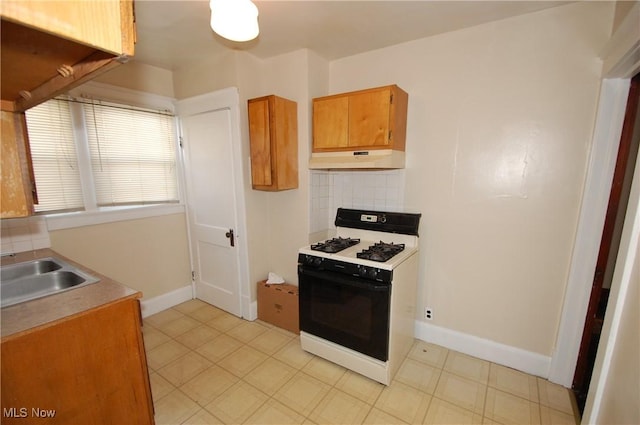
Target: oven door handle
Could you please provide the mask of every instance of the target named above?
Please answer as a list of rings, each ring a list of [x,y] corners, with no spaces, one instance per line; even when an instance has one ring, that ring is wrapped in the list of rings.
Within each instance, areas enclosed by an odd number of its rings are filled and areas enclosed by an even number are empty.
[[[355,277],[350,278],[347,276],[329,271],[318,272],[318,271],[307,269],[300,265],[299,270],[299,274],[302,276],[308,276],[323,280],[327,280],[344,285],[372,291],[386,291],[390,290],[391,285],[387,283],[379,283],[359,277]]]

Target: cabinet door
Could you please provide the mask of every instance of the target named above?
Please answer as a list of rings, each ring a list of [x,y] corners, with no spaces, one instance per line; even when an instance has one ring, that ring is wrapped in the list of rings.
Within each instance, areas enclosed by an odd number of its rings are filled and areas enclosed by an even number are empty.
[[[0,404],[3,412],[9,412],[11,408],[27,408],[30,418],[24,418],[15,415],[3,417],[3,424],[116,424],[149,425],[154,424],[152,400],[140,321],[140,311],[137,299],[126,299],[66,319],[45,327],[3,340],[2,344],[1,371],[2,375]],[[32,408],[44,409],[53,415],[42,420],[32,416]]]
[[[391,93],[389,87],[384,89],[367,91],[352,94],[349,98],[349,147],[377,147],[388,146],[390,143],[389,133],[390,111],[390,105]]]
[[[313,150],[330,150],[333,148],[347,148],[349,145],[349,97],[345,96],[341,96],[313,100]]]
[[[248,100],[249,134],[250,138],[252,185],[253,189],[259,190],[274,191],[294,189],[298,187],[298,160],[297,137],[297,103],[274,95],[252,99]]]
[[[269,115],[269,106],[268,97],[249,101],[248,106],[249,128],[251,159],[251,164],[252,186],[270,186],[272,183],[272,169],[271,146]]]
[[[272,141],[272,162],[276,162],[272,168],[276,180],[274,190],[283,190],[294,189],[298,187],[298,160],[297,135],[298,131],[297,120],[297,103],[290,100],[274,96],[272,114],[270,118]]]
[[[2,110],[1,141],[2,178],[1,183],[1,218],[25,217],[32,214],[33,210],[32,175],[30,158],[28,150],[28,143],[26,139],[26,123],[23,113],[14,113]]]

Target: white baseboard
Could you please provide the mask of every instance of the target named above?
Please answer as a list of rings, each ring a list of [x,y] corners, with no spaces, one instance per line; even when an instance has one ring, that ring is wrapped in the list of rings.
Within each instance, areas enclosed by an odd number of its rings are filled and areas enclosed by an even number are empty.
[[[190,284],[185,286],[161,295],[148,299],[142,299],[141,301],[142,317],[144,318],[162,311],[184,302],[191,300],[193,297],[192,286]]]
[[[548,378],[551,361],[551,357],[543,355],[460,332],[448,329],[417,320],[415,324],[415,338],[469,355],[544,378]]]

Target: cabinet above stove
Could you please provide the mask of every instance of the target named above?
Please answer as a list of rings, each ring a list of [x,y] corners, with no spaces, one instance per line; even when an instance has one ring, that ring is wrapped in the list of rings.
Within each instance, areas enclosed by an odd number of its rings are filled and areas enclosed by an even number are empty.
[[[408,94],[396,85],[380,87],[317,98],[313,99],[313,146],[309,169],[385,169],[404,168],[405,160],[406,130]]]

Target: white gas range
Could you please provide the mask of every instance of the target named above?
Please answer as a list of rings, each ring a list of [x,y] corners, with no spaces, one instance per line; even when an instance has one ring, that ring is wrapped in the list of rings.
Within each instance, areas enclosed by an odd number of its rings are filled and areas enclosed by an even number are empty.
[[[420,214],[342,209],[337,210],[335,238],[300,248],[298,262],[301,341],[303,349],[388,385],[413,344],[418,265],[418,229]]]

